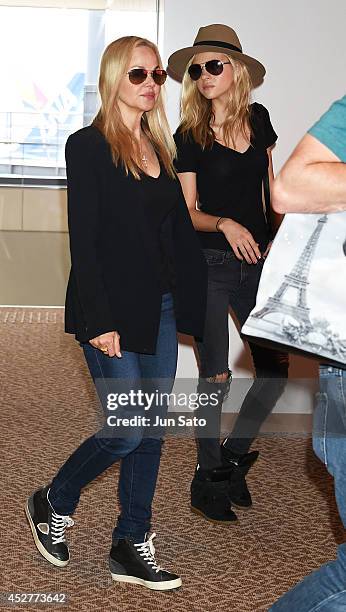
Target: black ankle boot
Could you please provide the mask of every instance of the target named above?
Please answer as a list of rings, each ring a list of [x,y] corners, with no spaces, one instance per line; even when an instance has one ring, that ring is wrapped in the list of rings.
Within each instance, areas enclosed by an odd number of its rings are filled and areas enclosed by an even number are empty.
[[[231,504],[229,494],[229,482],[231,471],[229,468],[220,467],[209,470],[204,470],[197,466],[193,480],[191,484],[191,511],[196,514],[203,516],[208,521],[219,524],[227,524],[237,522],[237,516],[231,509]]]
[[[221,448],[221,456],[223,465],[231,468],[231,471],[229,485],[229,493],[232,504],[236,507],[243,509],[249,509],[252,505],[252,498],[246,482],[246,475],[259,456],[259,451],[254,451],[244,454],[238,454],[228,449],[222,443]]]

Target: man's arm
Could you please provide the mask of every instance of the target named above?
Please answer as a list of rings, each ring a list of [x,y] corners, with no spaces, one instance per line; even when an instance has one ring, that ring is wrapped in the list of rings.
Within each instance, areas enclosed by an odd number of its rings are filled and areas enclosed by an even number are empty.
[[[292,212],[297,213],[318,213],[323,212],[328,213],[346,210],[346,165],[331,150],[310,134],[306,134],[283,167],[273,184],[272,203],[274,210],[280,213]]]

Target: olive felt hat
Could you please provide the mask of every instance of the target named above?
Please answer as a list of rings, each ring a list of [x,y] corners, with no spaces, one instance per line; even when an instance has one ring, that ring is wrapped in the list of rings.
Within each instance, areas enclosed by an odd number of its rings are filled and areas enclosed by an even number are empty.
[[[178,50],[169,57],[168,64],[168,68],[177,78],[182,79],[189,61],[195,54],[212,51],[226,54],[243,63],[247,66],[252,82],[253,87],[256,87],[262,83],[266,71],[263,65],[257,60],[243,53],[239,39],[235,31],[227,25],[219,24],[212,24],[200,28],[192,46]]]

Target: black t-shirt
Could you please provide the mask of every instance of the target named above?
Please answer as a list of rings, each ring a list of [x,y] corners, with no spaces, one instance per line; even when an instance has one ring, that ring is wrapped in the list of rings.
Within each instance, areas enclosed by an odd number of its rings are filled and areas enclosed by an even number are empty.
[[[159,282],[162,293],[171,291],[174,276],[174,272],[166,251],[166,246],[163,239],[161,231],[162,225],[166,218],[174,209],[174,201],[172,198],[172,179],[168,176],[164,167],[160,161],[160,174],[157,179],[141,172],[141,199],[143,202],[145,214],[155,237],[155,243],[154,247],[159,261]]]
[[[266,149],[276,142],[277,136],[272,126],[267,108],[255,102],[251,107],[250,119],[253,132],[250,145],[244,153],[240,153],[215,141],[212,147],[204,149],[194,141],[190,133],[186,137],[180,133],[178,129],[174,136],[178,153],[175,167],[178,173],[189,172],[196,173],[199,204],[199,210],[217,217],[228,217],[246,227],[260,246],[260,251],[264,251],[270,239],[270,233],[263,208],[262,195],[262,182],[268,167],[268,157]],[[209,248],[225,250],[232,249],[222,232],[198,232],[203,248]]]

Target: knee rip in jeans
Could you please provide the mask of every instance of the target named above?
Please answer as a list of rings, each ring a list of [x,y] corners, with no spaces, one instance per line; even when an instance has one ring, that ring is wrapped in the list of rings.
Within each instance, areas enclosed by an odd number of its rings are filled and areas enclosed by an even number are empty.
[[[230,380],[232,376],[232,372],[228,369],[227,372],[219,373],[212,376],[206,378],[206,381],[212,383],[221,383],[226,382]]]
[[[207,377],[206,380],[209,383],[215,385],[220,385],[219,390],[221,394],[220,397],[220,401],[225,401],[228,397],[230,389],[230,385],[232,380],[232,372],[228,368],[227,372],[217,374],[211,377]]]

